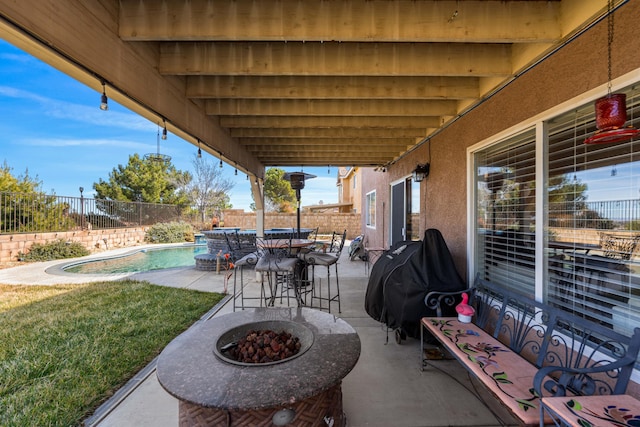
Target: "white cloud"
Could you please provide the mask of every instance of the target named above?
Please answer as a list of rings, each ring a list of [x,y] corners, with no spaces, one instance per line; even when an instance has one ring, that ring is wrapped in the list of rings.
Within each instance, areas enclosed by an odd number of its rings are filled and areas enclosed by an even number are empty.
[[[76,139],[72,138],[28,138],[21,141],[22,145],[27,145],[45,147],[96,147],[103,146],[111,148],[124,148],[132,150],[148,150],[150,144],[146,144],[134,141],[111,139],[84,139],[80,138]]]
[[[114,111],[113,108],[108,111],[103,111],[98,108],[99,94],[96,95],[96,105],[91,106],[69,102],[42,96],[35,93],[7,86],[0,86],[0,96],[4,96],[38,103],[42,109],[42,114],[52,118],[84,123],[89,125],[106,126],[113,128],[118,128],[135,131],[151,132],[158,127],[157,125],[134,113]]]

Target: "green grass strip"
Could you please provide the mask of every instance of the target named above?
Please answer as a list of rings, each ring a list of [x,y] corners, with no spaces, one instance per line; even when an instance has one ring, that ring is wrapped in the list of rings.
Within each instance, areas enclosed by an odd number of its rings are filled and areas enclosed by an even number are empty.
[[[16,286],[0,285],[0,426],[77,426],[121,386],[160,353],[171,340],[185,330],[225,296],[220,294],[158,286],[145,282],[131,281],[118,281],[76,285],[40,286]]]

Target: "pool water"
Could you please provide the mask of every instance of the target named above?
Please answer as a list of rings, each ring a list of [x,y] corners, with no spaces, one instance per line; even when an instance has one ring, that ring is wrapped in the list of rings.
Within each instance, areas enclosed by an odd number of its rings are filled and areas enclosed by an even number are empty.
[[[169,268],[195,266],[194,256],[198,254],[207,253],[207,245],[190,245],[192,246],[155,249],[145,249],[126,256],[84,262],[79,264],[74,264],[63,269],[66,272],[78,273],[85,274],[109,274],[118,273],[139,272]]]

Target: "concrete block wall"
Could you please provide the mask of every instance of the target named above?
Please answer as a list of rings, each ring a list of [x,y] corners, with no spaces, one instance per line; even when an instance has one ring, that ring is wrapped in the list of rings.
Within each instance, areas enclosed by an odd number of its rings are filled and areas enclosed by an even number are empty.
[[[144,238],[148,227],[137,227],[133,228],[108,229],[104,230],[79,230],[64,232],[40,233],[5,234],[0,235],[0,263],[7,262],[18,261],[18,257],[20,253],[27,253],[32,245],[35,243],[43,244],[61,239],[70,242],[78,242],[84,245],[87,249],[93,253],[110,249],[134,246],[144,243]]]

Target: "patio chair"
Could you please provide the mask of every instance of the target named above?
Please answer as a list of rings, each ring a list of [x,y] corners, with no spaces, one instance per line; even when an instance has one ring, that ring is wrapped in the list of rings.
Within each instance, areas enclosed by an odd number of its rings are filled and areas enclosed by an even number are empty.
[[[308,253],[299,254],[299,258],[303,260],[308,273],[309,266],[311,269],[310,281],[312,286],[311,295],[311,304],[313,307],[314,301],[318,302],[320,311],[324,309],[323,302],[327,303],[326,309],[331,313],[331,302],[338,302],[338,312],[341,313],[340,295],[338,269],[337,264],[344,246],[346,238],[346,229],[343,233],[333,232],[331,243],[326,252],[313,251]],[[323,266],[327,268],[327,274],[326,278],[327,284],[325,292],[323,292],[321,277],[316,280],[315,273],[315,266]],[[332,295],[331,278],[331,265],[335,266],[335,286],[336,292]]]
[[[225,231],[224,236],[227,243],[227,248],[230,255],[231,260],[235,262],[241,258],[242,258],[241,251],[241,246],[238,234],[236,230],[231,231]]]
[[[319,227],[317,227],[310,232],[306,238],[310,243],[307,247],[298,249],[297,254],[303,253],[308,253],[312,251],[317,249],[317,239]]]
[[[291,238],[285,239],[270,239],[256,238],[256,245],[261,252],[261,256],[258,260],[255,270],[267,277],[271,297],[269,305],[273,306],[280,286],[280,291],[281,303],[285,292],[287,297],[287,305],[290,305],[290,291],[293,290],[297,302],[300,303],[297,285],[297,278],[299,271],[298,266],[299,260],[295,257],[291,257],[292,250],[291,245]]]
[[[617,294],[624,294],[628,293],[626,282],[631,271],[629,266],[629,262],[636,251],[640,240],[640,235],[618,235],[610,233],[600,233],[600,245],[603,255],[593,254],[587,254],[583,256],[583,265],[581,266],[589,276],[588,279],[589,284],[593,286],[592,279],[594,275],[598,275],[594,290],[598,295],[605,296],[613,300],[619,300],[623,297]],[[609,275],[612,274],[619,274],[619,280],[613,280]]]
[[[271,295],[267,296],[263,282],[260,280],[260,288],[258,296],[252,295],[246,295],[246,288],[250,287],[252,282],[256,283],[255,273],[251,276],[262,254],[257,250],[246,255],[234,262],[234,275],[233,298],[233,311],[235,312],[238,307],[242,310],[246,308],[254,308],[266,306],[271,302]],[[245,270],[252,270],[247,276],[252,279],[245,281]],[[258,301],[258,305],[248,305],[245,301]],[[240,277],[240,282],[238,285],[238,272]]]

